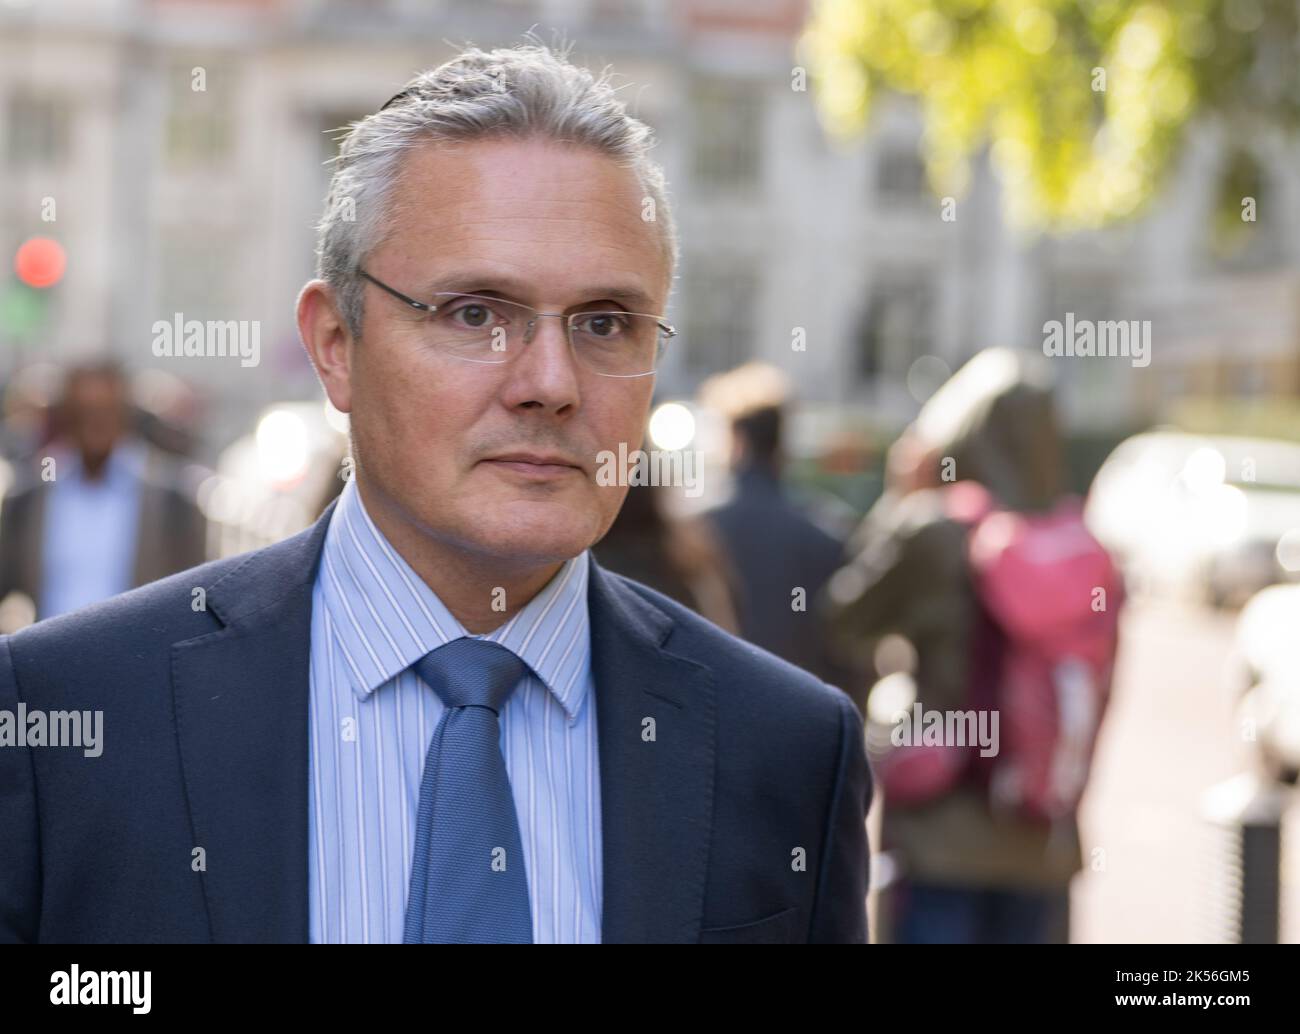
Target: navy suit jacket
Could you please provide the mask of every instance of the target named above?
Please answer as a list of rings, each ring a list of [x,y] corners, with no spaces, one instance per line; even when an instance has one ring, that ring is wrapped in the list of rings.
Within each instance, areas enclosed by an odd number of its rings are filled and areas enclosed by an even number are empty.
[[[92,758],[71,746],[0,746],[0,941],[105,942],[305,942],[308,937],[308,717],[311,596],[329,509],[312,528],[263,550],[201,566],[0,639],[0,710],[103,710],[102,755]],[[872,789],[858,712],[842,692],[719,629],[660,594],[592,564],[589,593],[603,826],[603,940],[610,942],[864,942],[868,852],[864,820]],[[654,741],[643,739],[644,718],[655,719]],[[199,587],[206,591],[206,607],[195,609]]]

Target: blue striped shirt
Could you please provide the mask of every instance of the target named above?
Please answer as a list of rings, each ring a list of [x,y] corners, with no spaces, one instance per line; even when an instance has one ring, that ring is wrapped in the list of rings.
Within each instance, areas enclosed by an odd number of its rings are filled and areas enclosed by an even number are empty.
[[[313,592],[310,668],[309,868],[310,938],[313,943],[401,943],[412,862],[419,794],[425,755],[445,705],[409,667],[433,648],[469,634],[386,539],[368,515],[353,481],[348,482],[332,515]],[[600,936],[602,873],[598,754],[587,601],[588,553],[569,560],[537,596],[495,631],[481,637],[510,648],[532,669],[501,711],[502,746],[518,814],[528,882],[535,943],[596,943]]]

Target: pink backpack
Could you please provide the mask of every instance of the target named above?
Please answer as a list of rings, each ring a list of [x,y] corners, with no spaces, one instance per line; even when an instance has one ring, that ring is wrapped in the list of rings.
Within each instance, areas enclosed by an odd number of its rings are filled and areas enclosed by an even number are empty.
[[[1079,499],[1066,499],[1048,514],[1026,514],[1000,509],[989,493],[975,482],[960,482],[947,489],[946,509],[950,517],[969,526],[968,553],[972,582],[983,612],[973,634],[968,708],[997,710],[999,748],[995,757],[983,758],[977,746],[938,745],[894,747],[880,767],[886,796],[898,805],[919,804],[948,792],[965,778],[987,787],[991,806],[1033,821],[1051,822],[1076,810],[1088,776],[1100,721],[1107,702],[1117,642],[1117,620],[1123,593],[1121,578],[1109,555],[1084,526]]]

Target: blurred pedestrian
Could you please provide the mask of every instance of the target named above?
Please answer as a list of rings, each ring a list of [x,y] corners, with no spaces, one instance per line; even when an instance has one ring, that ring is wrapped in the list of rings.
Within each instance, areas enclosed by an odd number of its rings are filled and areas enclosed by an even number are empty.
[[[665,512],[662,487],[642,485],[629,488],[625,502],[607,535],[591,550],[598,561],[609,569],[640,582],[689,607],[721,628],[735,634],[738,626],[734,589],[711,527],[698,518],[677,518]]]
[[[54,414],[55,437],[41,455],[20,469],[0,508],[0,601],[17,592],[30,601],[30,616],[38,620],[71,611],[202,562],[205,558],[206,524],[176,461],[147,444],[131,431],[129,385],[123,370],[113,361],[101,360],[78,364],[68,370]]]
[[[1068,897],[1071,878],[1082,867],[1076,812],[1109,688],[1121,589],[1111,560],[1083,527],[1078,502],[1064,495],[1061,445],[1050,389],[1027,356],[1001,349],[979,353],[933,396],[887,457],[887,488],[849,544],[853,562],[834,577],[828,594],[836,637],[846,650],[868,658],[887,632],[904,636],[914,648],[914,700],[893,699],[878,707],[875,694],[898,680],[881,680],[868,705],[874,719],[894,725],[876,757],[884,797],[882,843],[901,867],[902,879],[891,896],[894,940],[904,942],[1046,942],[1068,940]],[[957,742],[945,730],[974,727],[994,733],[983,746]],[[914,728],[918,714],[940,736]]]
[[[706,513],[739,587],[738,615],[742,637],[856,695],[844,669],[833,662],[823,620],[812,605],[842,560],[842,542],[812,520],[789,496],[783,484],[784,437],[790,391],[783,373],[768,364],[751,362],[710,379],[701,387],[700,402],[726,416],[731,428],[731,464],[736,491],[728,502]]]

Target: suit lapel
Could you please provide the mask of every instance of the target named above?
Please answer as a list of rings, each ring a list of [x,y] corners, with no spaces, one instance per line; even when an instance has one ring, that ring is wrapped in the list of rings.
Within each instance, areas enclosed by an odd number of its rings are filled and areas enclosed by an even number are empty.
[[[213,942],[305,942],[308,937],[308,731],[311,595],[332,503],[313,527],[260,553],[256,561],[241,565],[206,588],[208,609],[224,624],[221,630],[172,645],[173,696],[184,783],[194,831],[194,847],[203,849],[202,881]]]
[[[592,561],[589,588],[593,678],[596,693],[603,849],[602,941],[608,942],[697,942],[703,919],[704,891],[712,816],[715,755],[715,696],[711,669],[662,649],[673,624],[669,616]]]

